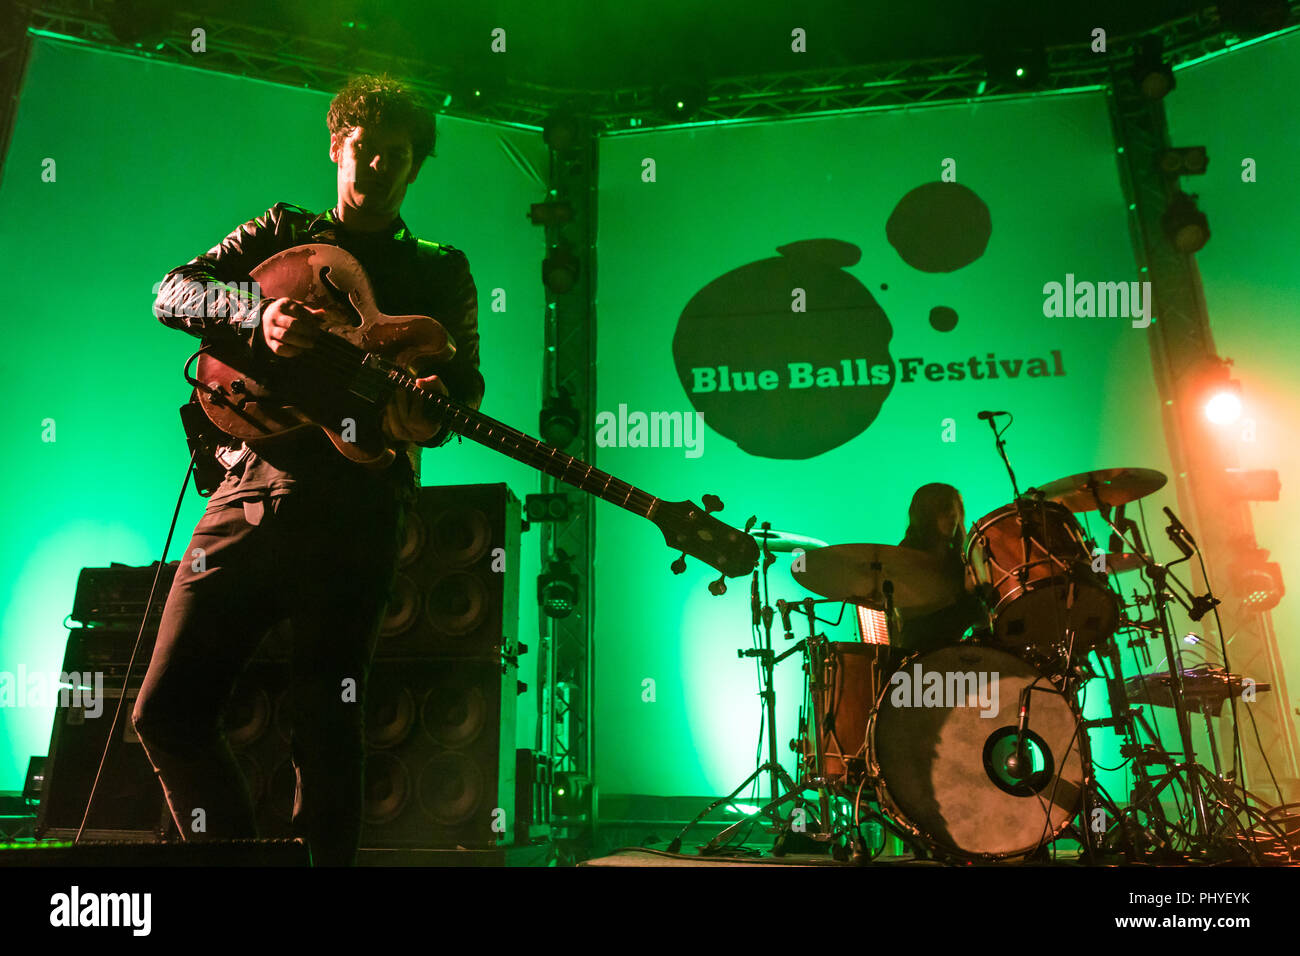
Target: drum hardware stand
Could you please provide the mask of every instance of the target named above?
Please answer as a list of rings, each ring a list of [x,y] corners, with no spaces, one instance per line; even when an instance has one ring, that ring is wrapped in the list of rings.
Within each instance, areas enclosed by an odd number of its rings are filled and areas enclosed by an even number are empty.
[[[830,792],[837,782],[817,772],[821,762],[819,735],[815,730],[810,736],[813,749],[812,772],[804,774],[797,784],[777,761],[770,761],[779,774],[784,787],[779,796],[774,791],[773,798],[757,812],[768,817],[777,828],[772,850],[775,856],[782,856],[786,851],[785,845],[792,833],[797,833],[816,843],[833,844],[836,859],[847,859],[848,853],[839,845],[840,837],[848,837],[847,842],[859,849],[860,840],[846,825],[833,821],[830,806]],[[794,639],[788,616],[792,609],[801,609],[808,619],[809,635],[774,659],[775,664],[802,650],[807,657],[810,679],[820,681],[820,660],[818,648],[826,639],[816,632],[815,606],[820,603],[845,603],[828,599],[818,600],[810,598],[796,604],[779,601],[782,620],[786,628],[786,640]],[[749,820],[740,820],[726,827],[701,849],[701,856],[717,852]],[[804,812],[808,825],[805,831],[795,831],[795,812]],[[802,795],[810,789],[818,791],[817,808]],[[788,802],[794,803],[790,817],[782,819],[779,809]],[[748,778],[734,793],[739,792],[767,768],[767,764]],[[730,797],[710,805],[697,819],[701,819]],[[680,835],[669,848],[680,845]],[[752,656],[755,652],[740,652]]]
[[[668,846],[668,853],[679,853],[685,833],[720,806],[734,800],[740,793],[765,774],[769,775],[771,801],[759,811],[784,831],[788,826],[775,809],[792,798],[797,808],[808,812],[801,794],[805,788],[798,787],[778,759],[775,720],[776,716],[774,674],[776,664],[802,649],[802,642],[777,656],[773,653],[772,642],[773,607],[769,604],[768,570],[776,559],[765,536],[762,540],[762,562],[754,570],[751,585],[752,627],[762,626],[763,641],[760,648],[737,649],[738,658],[756,657],[760,665],[760,691],[767,728],[767,761],[757,768],[728,795],[709,804],[680,831]],[[750,823],[749,818],[728,826],[700,850],[701,856],[717,852],[740,826]],[[769,532],[772,524],[766,521],[761,524],[762,531]],[[783,607],[783,621],[788,619],[788,614]],[[760,599],[760,572],[762,582]]]
[[[1171,596],[1187,611],[1192,620],[1197,621],[1220,602],[1211,595],[1196,596],[1171,573],[1172,568],[1191,559],[1196,544],[1170,510],[1165,508],[1172,522],[1167,530],[1171,539],[1184,556],[1166,565],[1156,563],[1141,549],[1133,551],[1144,561],[1146,574],[1152,584],[1155,619],[1161,633],[1169,669],[1169,689],[1182,749],[1178,762],[1165,750],[1159,756],[1168,768],[1156,780],[1140,779],[1139,790],[1130,809],[1145,809],[1149,819],[1164,821],[1158,795],[1176,781],[1188,795],[1193,812],[1194,830],[1194,852],[1208,856],[1226,830],[1236,824],[1236,808],[1241,802],[1234,789],[1225,793],[1222,781],[1196,761],[1186,700],[1181,649],[1173,639],[1169,608]],[[1217,827],[1212,821],[1209,796],[1214,796],[1214,807],[1231,809],[1232,815]],[[1102,518],[1123,541],[1121,529],[1112,521],[1107,509]],[[1088,484],[1101,511],[1102,502],[1095,481]],[[1139,752],[1133,756],[1135,764],[1151,759],[1153,755]],[[1170,587],[1175,583],[1190,599],[1190,603]],[[1163,826],[1156,831],[1164,839]],[[1152,740],[1158,743],[1160,739],[1152,734]],[[1144,767],[1141,776],[1146,777]]]
[[[1087,730],[1096,727],[1110,727],[1122,733],[1127,743],[1121,746],[1121,756],[1127,751],[1132,757],[1135,781],[1134,790],[1140,794],[1149,794],[1152,790],[1150,779],[1147,773],[1147,755],[1143,753],[1135,722],[1139,721],[1150,731],[1141,709],[1131,707],[1123,681],[1122,660],[1116,637],[1112,637],[1105,642],[1105,657],[1110,663],[1110,672],[1105,675],[1111,717],[1085,722],[1082,737],[1088,748],[1087,764],[1089,771],[1088,783],[1093,789],[1097,786]],[[1131,805],[1132,823],[1127,823],[1125,812],[1108,799],[1105,809],[1113,814],[1124,835],[1126,848],[1125,853],[1129,862],[1133,862],[1143,853],[1133,831],[1137,826],[1136,807]],[[1157,845],[1162,848],[1168,847],[1170,843],[1163,807],[1157,799],[1154,804],[1154,812],[1147,810],[1148,826],[1154,831]],[[1090,818],[1086,816],[1083,821],[1085,831],[1089,831]],[[1103,657],[1102,652],[1098,648],[1098,656]]]
[[[860,790],[855,796],[855,813],[864,808],[867,820],[877,822],[886,834],[892,834],[901,840],[911,851],[917,860],[948,856],[942,847],[928,842],[909,831],[892,819],[884,808],[876,809],[864,800]],[[866,859],[864,842],[860,836],[861,821],[855,824],[853,862],[858,865],[865,865],[879,856],[879,852]],[[960,856],[951,859],[960,860]]]

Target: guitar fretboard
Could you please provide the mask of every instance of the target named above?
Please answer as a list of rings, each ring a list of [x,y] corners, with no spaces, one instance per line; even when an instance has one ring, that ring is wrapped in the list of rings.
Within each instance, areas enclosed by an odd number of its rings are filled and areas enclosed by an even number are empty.
[[[407,390],[421,401],[430,416],[455,432],[588,493],[643,517],[652,517],[658,501],[654,496],[585,462],[482,413],[418,386],[414,376],[395,369],[385,376],[394,387]]]

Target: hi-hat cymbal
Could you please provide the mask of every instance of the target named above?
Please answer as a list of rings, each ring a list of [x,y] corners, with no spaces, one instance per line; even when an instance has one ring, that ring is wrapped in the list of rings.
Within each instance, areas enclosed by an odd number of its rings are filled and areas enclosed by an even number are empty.
[[[798,550],[803,550],[823,548],[828,546],[827,542],[817,539],[788,532],[771,529],[764,531],[760,529],[754,529],[748,533],[757,540],[761,550],[766,539],[768,551],[780,553],[789,553]]]
[[[960,589],[943,571],[939,560],[928,553],[899,546],[866,543],[836,545],[809,552],[802,558],[803,570],[791,569],[795,579],[807,589],[829,598],[881,609],[885,604],[883,585],[887,579],[893,583],[893,602],[900,611],[942,607],[956,599]]]
[[[1122,505],[1157,491],[1167,483],[1167,477],[1161,472],[1153,469],[1135,468],[1100,469],[1055,480],[1037,488],[1049,500],[1058,502],[1072,512],[1080,513],[1098,509],[1098,503],[1112,507]]]

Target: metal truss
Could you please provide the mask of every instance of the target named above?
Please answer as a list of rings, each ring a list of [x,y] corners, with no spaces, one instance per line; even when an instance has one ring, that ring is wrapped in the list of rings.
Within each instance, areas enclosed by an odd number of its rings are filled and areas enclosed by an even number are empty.
[[[699,90],[702,101],[694,115],[681,119],[666,116],[659,101],[662,90],[651,85],[590,91],[507,80],[476,97],[447,65],[364,47],[361,34],[352,44],[183,12],[174,13],[175,31],[156,43],[130,44],[116,39],[93,0],[51,0],[31,5],[32,30],[43,36],[88,44],[126,54],[301,88],[333,92],[355,72],[386,70],[405,79],[446,114],[504,125],[540,129],[549,114],[560,107],[575,108],[601,125],[607,135],[706,123],[766,121],[852,111],[896,109],[1101,88],[1109,84],[1116,53],[1129,45],[1135,36],[1107,36],[1107,53],[1092,53],[1087,36],[1080,43],[1046,48],[1047,73],[1042,85],[1031,90],[989,78],[984,56],[961,56],[838,68],[701,79]],[[1214,8],[1210,7],[1149,32],[1162,39],[1166,58],[1174,66],[1232,50],[1236,40],[1224,32]],[[192,53],[190,29],[205,29],[206,53]],[[1300,0],[1291,0],[1292,13],[1300,16]]]
[[[1165,237],[1159,220],[1179,187],[1178,181],[1159,172],[1158,155],[1170,145],[1163,103],[1143,98],[1131,76],[1118,69],[1107,95],[1115,140],[1123,149],[1118,155],[1121,183],[1129,210],[1130,232],[1140,274],[1152,282],[1154,323],[1148,331],[1154,375],[1158,386],[1180,511],[1197,532],[1211,585],[1224,603],[1219,611],[1226,637],[1235,637],[1229,661],[1232,671],[1272,685],[1272,692],[1237,706],[1246,780],[1254,792],[1274,794],[1271,777],[1294,780],[1297,775],[1297,742],[1270,614],[1250,612],[1230,587],[1232,563],[1256,542],[1249,504],[1228,494],[1225,471],[1239,464],[1230,444],[1219,448],[1196,438],[1201,428],[1196,372],[1218,358],[1194,257],[1178,252]],[[1207,585],[1195,561],[1189,567],[1198,591]],[[1253,739],[1252,716],[1260,741]],[[1234,763],[1225,753],[1225,767]]]
[[[551,152],[550,198],[573,208],[572,222],[547,227],[548,250],[564,242],[581,261],[574,289],[559,296],[548,290],[543,380],[547,394],[563,389],[571,394],[578,413],[579,431],[567,453],[594,462],[594,432],[596,334],[594,318],[597,161],[599,148],[596,138],[586,137],[573,152]],[[552,728],[563,718],[566,735],[551,734],[556,771],[571,770],[594,779],[595,760],[592,709],[595,688],[592,649],[595,590],[594,586],[595,516],[591,495],[572,495],[574,506],[567,521],[543,525],[542,566],[560,549],[573,559],[573,569],[579,578],[578,601],[571,616],[551,620],[551,688],[569,684],[570,694],[552,693],[551,698],[566,713],[552,712]],[[569,487],[546,474],[543,489],[549,493],[566,491]]]
[[[0,174],[2,174],[14,128],[22,85],[30,55],[32,42],[28,27],[27,12],[11,3],[0,3]]]

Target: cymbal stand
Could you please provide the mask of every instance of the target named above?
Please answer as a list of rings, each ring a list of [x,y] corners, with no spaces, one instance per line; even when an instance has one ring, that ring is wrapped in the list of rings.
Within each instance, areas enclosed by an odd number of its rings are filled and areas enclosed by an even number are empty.
[[[727,796],[712,802],[685,826],[669,844],[668,853],[679,853],[683,838],[688,831],[720,806],[734,800],[740,793],[765,774],[769,775],[771,801],[758,812],[770,818],[778,828],[786,825],[775,808],[790,799],[796,799],[796,807],[803,803],[800,791],[778,759],[777,750],[774,674],[776,664],[802,649],[798,644],[777,657],[773,652],[771,639],[774,610],[769,603],[768,570],[776,559],[769,546],[767,537],[762,537],[762,562],[754,570],[751,585],[752,629],[761,628],[762,642],[760,647],[737,650],[737,656],[758,658],[760,666],[760,693],[767,730],[767,760]],[[701,849],[701,855],[716,852],[739,826],[749,824],[750,820],[742,820],[728,827]],[[760,526],[765,533],[771,530],[771,523],[766,521]],[[779,800],[777,793],[785,794]]]
[[[816,730],[812,734],[813,760],[797,784],[781,769],[785,790],[757,812],[772,819],[777,828],[773,845],[774,855],[783,856],[785,844],[792,832],[797,832],[818,843],[838,845],[838,838],[850,833],[850,825],[833,821],[830,806],[830,792],[837,782],[821,773],[822,756]],[[815,606],[821,603],[841,603],[843,612],[843,602],[830,599],[809,599],[787,607],[804,612],[808,622],[809,635],[777,657],[778,663],[798,651],[804,652],[810,681],[820,682],[820,649],[826,642],[825,636],[817,633]],[[724,846],[735,832],[749,821],[737,821],[723,830],[701,850],[701,854],[711,853]],[[818,794],[816,810],[803,795],[810,790],[816,790]],[[779,811],[784,804],[793,802],[790,818],[782,818]],[[787,640],[793,640],[793,630],[788,630],[785,635]],[[798,813],[803,813],[802,819],[795,819]]]

